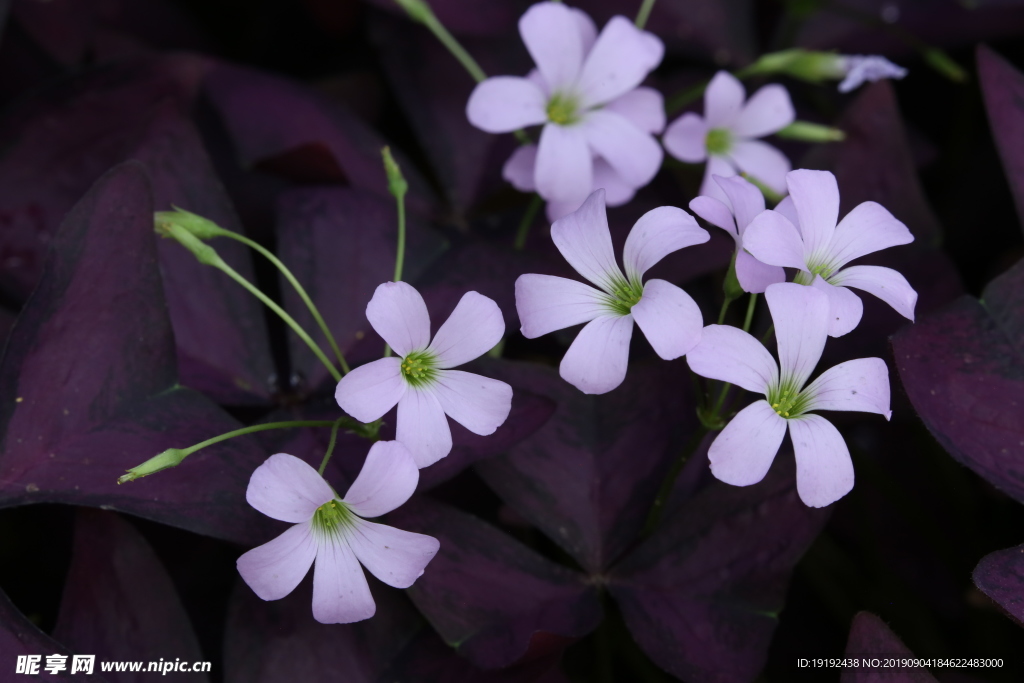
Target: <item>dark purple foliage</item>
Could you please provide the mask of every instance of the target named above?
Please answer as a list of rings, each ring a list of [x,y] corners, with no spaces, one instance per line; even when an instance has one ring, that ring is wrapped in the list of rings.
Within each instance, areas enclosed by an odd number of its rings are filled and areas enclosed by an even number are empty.
[[[974,570],[973,577],[975,585],[1005,610],[1012,617],[1024,627],[1024,545],[994,552],[984,557]]]
[[[27,619],[10,601],[6,594],[0,591],[0,650],[5,660],[6,673],[12,676],[19,655],[43,655],[39,673],[34,676],[19,676],[20,680],[57,681],[73,683],[103,683],[109,680],[95,670],[92,675],[77,673],[73,676],[69,673],[70,669],[54,675],[46,673],[43,669],[46,654],[62,654],[68,657],[67,662],[71,661],[72,650],[44,633]]]
[[[1020,153],[1024,148],[1024,75],[998,54],[982,44],[977,50],[978,74],[992,131],[1017,208],[1018,215],[1024,225],[1024,159]]]
[[[864,658],[914,658],[914,654],[903,643],[895,633],[877,616],[869,612],[859,612],[853,620],[846,649],[845,656],[863,661]],[[845,667],[842,674],[841,683],[878,683],[898,681],[900,683],[936,683],[936,679],[924,668],[876,667]]]

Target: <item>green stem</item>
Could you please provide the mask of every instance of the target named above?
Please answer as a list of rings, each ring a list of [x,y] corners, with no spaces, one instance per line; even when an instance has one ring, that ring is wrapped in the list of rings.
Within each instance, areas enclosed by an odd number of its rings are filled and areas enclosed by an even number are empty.
[[[514,246],[515,250],[523,250],[532,224],[541,205],[543,200],[538,194],[534,194],[523,216],[517,231]]]
[[[412,18],[426,26],[463,66],[478,83],[486,79],[486,74],[477,63],[440,22],[434,14],[428,3],[423,0],[396,0],[396,2],[406,10]]]
[[[644,28],[649,18],[651,12],[655,3],[655,0],[644,0],[638,13],[635,20],[635,25],[640,29]]]
[[[220,235],[243,243],[261,254],[277,267],[282,274],[292,286],[306,305],[331,347],[344,373],[348,373],[350,369],[336,341],[317,308],[305,290],[287,267],[271,252],[256,242],[240,234],[221,228]]]
[[[756,306],[758,296],[755,292],[750,295],[743,327],[743,332],[749,332],[753,316]]]
[[[677,478],[686,463],[699,446],[708,430],[702,424],[695,432],[663,481],[650,510],[642,532],[642,537],[649,537],[657,527],[664,510],[665,505],[671,493]]]
[[[337,435],[341,423],[344,418],[340,418],[333,423],[330,439],[327,450],[319,468],[318,473],[322,476],[331,457],[336,443]]]
[[[255,296],[285,321],[300,338],[304,341],[330,372],[336,381],[340,381],[342,376],[338,369],[333,365],[320,348],[293,318],[265,294],[219,258],[217,263],[212,264],[237,282]]]
[[[771,324],[764,335],[761,340],[762,345],[765,345],[768,340],[774,332],[774,324]]]
[[[403,273],[406,241],[406,217],[404,199],[404,194],[396,197],[398,217],[398,232],[397,249],[394,274],[394,281],[397,282],[401,281]]]
[[[723,302],[718,319],[717,324],[723,324],[729,307],[733,300],[727,297]]]

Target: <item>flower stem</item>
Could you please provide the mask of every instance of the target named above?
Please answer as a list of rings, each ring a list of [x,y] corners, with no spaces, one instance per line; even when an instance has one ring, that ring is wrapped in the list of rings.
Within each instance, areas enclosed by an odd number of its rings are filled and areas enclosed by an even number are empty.
[[[317,308],[305,290],[287,267],[273,253],[254,241],[238,233],[221,228],[220,235],[239,241],[257,251],[275,265],[296,291],[313,316],[318,326],[324,334],[341,366],[343,373],[348,373],[350,369],[336,341]]]
[[[392,155],[389,147],[385,146],[381,151],[382,156],[388,182],[388,190],[396,199],[398,222],[398,231],[394,278],[395,283],[401,281],[403,272],[406,240],[406,229],[405,196],[408,190],[408,184],[403,175],[399,166]]]
[[[429,4],[424,0],[396,0],[396,3],[405,9],[411,18],[427,27],[461,64],[476,81],[480,82],[486,79],[486,74],[478,64],[441,23],[433,12]]]
[[[635,20],[635,25],[640,29],[644,28],[649,18],[651,12],[655,3],[655,0],[644,0],[638,13]]]
[[[650,510],[644,525],[641,536],[645,538],[650,536],[657,527],[676,480],[683,467],[699,446],[707,432],[707,428],[701,425],[695,432],[675,462],[663,481]]]
[[[751,293],[750,296],[747,309],[743,327],[743,332],[749,332],[757,302],[758,295],[755,293]]]
[[[722,305],[718,319],[717,324],[723,324],[729,307],[732,302],[731,298],[726,297]]]
[[[333,453],[336,442],[338,430],[344,418],[340,418],[333,423],[330,439],[327,450],[318,470],[318,473],[322,476],[329,461]]]
[[[534,194],[521,220],[516,236],[514,246],[516,250],[523,250],[532,224],[542,203],[542,199],[538,194]]]

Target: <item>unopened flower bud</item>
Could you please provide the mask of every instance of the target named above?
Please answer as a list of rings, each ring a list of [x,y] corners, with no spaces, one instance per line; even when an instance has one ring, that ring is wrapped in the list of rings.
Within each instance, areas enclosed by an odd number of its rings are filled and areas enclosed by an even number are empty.
[[[413,19],[422,23],[427,23],[434,15],[430,6],[423,0],[395,0],[409,15]]]
[[[139,465],[130,469],[117,480],[119,484],[125,483],[178,465],[188,455],[188,451],[182,449],[170,448]]]
[[[178,223],[166,223],[157,231],[165,237],[174,239],[194,254],[198,261],[202,264],[217,267],[226,266],[215,249],[204,242],[194,234]]]
[[[388,182],[389,192],[397,198],[401,199],[406,193],[408,189],[408,184],[403,175],[399,166],[392,156],[389,147],[386,146],[381,150]]]
[[[155,212],[154,216],[155,228],[157,232],[164,236],[168,236],[169,225],[177,225],[183,228],[200,239],[206,240],[223,235],[225,231],[217,225],[208,219],[175,206],[173,211],[167,211]]]
[[[775,134],[783,138],[817,143],[841,141],[845,139],[845,132],[841,129],[814,123],[802,121],[796,121],[779,131]]]

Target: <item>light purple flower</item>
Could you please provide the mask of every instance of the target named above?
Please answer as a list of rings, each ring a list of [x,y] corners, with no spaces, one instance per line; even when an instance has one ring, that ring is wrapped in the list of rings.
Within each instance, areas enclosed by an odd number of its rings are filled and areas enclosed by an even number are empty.
[[[591,19],[583,12],[560,3],[544,2],[531,6],[519,21],[520,34],[537,67],[526,77],[500,76],[487,79],[476,87],[467,103],[467,116],[473,125],[489,133],[504,133],[535,125],[543,125],[538,145],[518,149],[505,166],[504,176],[522,191],[535,191],[549,203],[549,216],[577,209],[596,187],[604,187],[614,201],[624,203],[637,189],[649,183],[660,167],[663,153],[653,135],[664,130],[665,118],[662,96],[654,89],[637,87],[660,62],[665,51],[660,40],[621,16],[612,17],[599,36]]]
[[[723,381],[766,396],[741,410],[715,439],[708,451],[712,473],[721,481],[741,487],[761,482],[775,457],[788,427],[795,451],[798,493],[807,506],[824,507],[844,496],[854,485],[854,473],[849,451],[839,431],[828,421],[810,411],[833,410],[872,412],[891,418],[888,370],[880,358],[856,359],[830,368],[804,387],[820,358],[827,338],[829,302],[821,292],[792,283],[771,284],[765,294],[774,323],[779,355],[778,365],[766,348],[751,335],[732,326],[712,325],[705,328],[701,342],[686,355],[691,370],[702,376]]]
[[[842,55],[838,57],[840,71],[845,75],[837,90],[843,93],[850,92],[866,82],[873,82],[883,79],[903,79],[907,74],[907,70],[878,55]]]
[[[705,116],[689,112],[669,125],[663,139],[665,147],[672,156],[689,163],[708,161],[700,194],[725,200],[723,192],[711,179],[713,175],[728,177],[743,172],[779,194],[785,193],[785,175],[791,168],[789,160],[775,148],[756,139],[775,132],[791,124],[796,118],[789,94],[783,86],[776,84],[765,85],[745,102],[745,89],[738,79],[724,71],[719,71],[710,82],[705,93]]]
[[[856,327],[862,317],[863,303],[848,287],[863,290],[881,299],[906,318],[913,321],[917,294],[902,274],[890,268],[862,265],[843,268],[846,264],[862,256],[890,247],[912,243],[913,237],[907,227],[882,206],[872,201],[860,203],[837,224],[839,209],[839,192],[835,177],[831,172],[801,169],[790,172],[786,177],[790,195],[773,210],[758,215],[751,223],[744,236],[744,247],[758,260],[773,265],[798,269],[794,282],[811,286],[827,294],[830,302],[830,318],[829,335],[835,337],[845,335]]]
[[[683,355],[699,342],[702,324],[701,312],[691,297],[680,288],[662,279],[642,280],[644,273],[668,254],[685,247],[706,242],[710,237],[689,214],[675,207],[659,207],[643,215],[632,228],[624,247],[625,276],[615,260],[602,190],[595,191],[578,210],[556,221],[550,230],[556,246],[573,268],[597,288],[567,278],[527,273],[516,280],[516,303],[524,337],[533,338],[570,326],[587,323],[571,345],[560,365],[561,377],[587,394],[604,394],[620,385],[626,374],[629,347],[634,320],[659,356],[669,361]]]
[[[404,589],[412,585],[439,549],[439,542],[432,537],[366,521],[364,517],[377,517],[405,504],[417,486],[419,473],[411,454],[399,442],[379,442],[372,445],[361,472],[341,499],[312,466],[289,454],[274,454],[254,471],[245,496],[250,505],[267,516],[295,525],[273,540],[240,556],[236,566],[243,579],[262,600],[277,600],[291,593],[315,562],[312,606],[314,619],[323,623],[349,623],[373,617],[376,608],[360,563],[384,584]]]
[[[769,285],[785,281],[785,273],[781,267],[768,265],[757,260],[744,249],[743,240],[745,232],[751,221],[765,209],[764,196],[758,188],[739,176],[723,177],[715,175],[711,176],[726,196],[725,203],[713,197],[699,195],[688,204],[692,211],[705,220],[729,233],[735,241],[735,270],[737,278],[744,291],[752,293],[762,293]]]
[[[339,381],[335,396],[342,409],[365,424],[377,420],[397,404],[396,439],[408,448],[420,468],[430,465],[448,454],[453,446],[446,414],[475,434],[490,435],[505,421],[510,411],[512,390],[506,383],[478,375],[452,369],[484,354],[499,342],[505,330],[502,314],[494,301],[475,292],[467,292],[431,341],[429,315],[423,299],[416,289],[404,282],[390,282],[379,285],[366,310],[368,321],[399,357],[386,357],[354,369]]]

